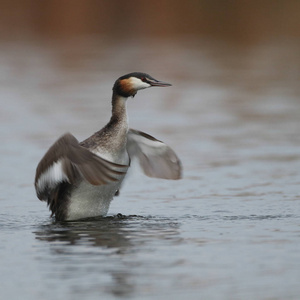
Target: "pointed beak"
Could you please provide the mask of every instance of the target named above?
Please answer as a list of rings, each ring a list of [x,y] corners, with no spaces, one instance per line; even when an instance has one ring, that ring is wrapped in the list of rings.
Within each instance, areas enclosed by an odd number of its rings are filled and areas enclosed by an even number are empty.
[[[155,80],[148,80],[148,82],[151,86],[164,87],[172,86],[172,84],[161,81]]]

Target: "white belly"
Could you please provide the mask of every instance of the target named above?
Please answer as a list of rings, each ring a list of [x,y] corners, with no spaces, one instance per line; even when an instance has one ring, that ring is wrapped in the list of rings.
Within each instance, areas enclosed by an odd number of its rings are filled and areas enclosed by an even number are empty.
[[[105,216],[107,213],[111,202],[117,190],[120,188],[124,175],[119,181],[104,185],[98,186],[94,186],[84,181],[81,182],[78,188],[73,191],[70,198],[70,203],[68,209],[67,220],[74,220],[84,218],[99,216]]]
[[[79,187],[73,190],[70,196],[70,201],[67,215],[66,220],[73,220],[92,217],[100,216],[104,216],[107,214],[109,207],[114,195],[119,189],[124,178],[126,174],[117,177],[118,181],[113,182],[104,185],[96,186],[90,184],[84,180],[80,183]],[[105,153],[100,156],[110,161],[126,165],[129,163],[128,153],[126,152],[119,156],[117,162],[115,157],[113,157]]]

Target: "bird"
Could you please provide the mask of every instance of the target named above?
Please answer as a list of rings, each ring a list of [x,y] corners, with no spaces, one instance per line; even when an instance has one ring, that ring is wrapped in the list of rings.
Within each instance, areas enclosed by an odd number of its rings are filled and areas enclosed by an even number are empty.
[[[52,216],[58,221],[71,221],[102,216],[106,216],[111,202],[114,196],[118,195],[123,181],[134,157],[138,161],[143,172],[150,177],[175,180],[181,179],[182,173],[182,163],[172,148],[161,141],[146,133],[129,128],[126,107],[127,99],[136,95],[139,90],[154,87],[168,87],[172,84],[157,80],[145,73],[139,72],[132,72],[117,79],[113,85],[112,94],[112,115],[107,125],[80,143],[71,133],[66,133],[56,140],[37,165],[34,185],[37,196],[41,201],[46,201]]]

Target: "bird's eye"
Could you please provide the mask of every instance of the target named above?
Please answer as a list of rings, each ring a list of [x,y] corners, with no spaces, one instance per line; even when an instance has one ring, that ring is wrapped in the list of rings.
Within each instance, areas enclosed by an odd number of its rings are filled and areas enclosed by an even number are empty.
[[[147,81],[145,77],[143,77],[140,79],[144,82],[146,82]]]

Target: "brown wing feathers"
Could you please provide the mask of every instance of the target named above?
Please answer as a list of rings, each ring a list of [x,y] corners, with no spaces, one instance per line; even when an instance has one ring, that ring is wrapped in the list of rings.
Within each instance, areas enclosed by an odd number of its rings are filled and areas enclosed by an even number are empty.
[[[127,136],[127,150],[131,158],[137,157],[144,172],[147,176],[152,177],[175,180],[180,179],[182,175],[182,170],[181,163],[179,159],[175,153],[169,146],[153,137],[143,132],[131,129],[130,129]]]
[[[36,170],[35,185],[38,196],[41,199],[45,199],[51,190],[59,183],[66,181],[73,185],[79,176],[82,177],[90,183],[94,185],[106,184],[107,183],[118,180],[115,176],[125,174],[127,170],[128,166],[113,163],[101,158],[80,145],[75,137],[68,133],[57,140],[50,148],[40,162]],[[122,169],[122,171],[115,170],[115,168]]]

